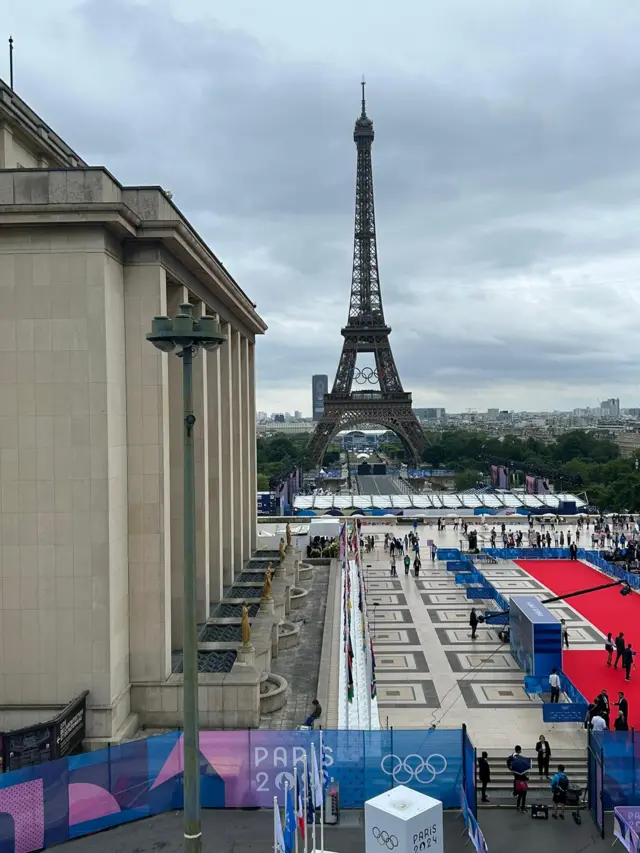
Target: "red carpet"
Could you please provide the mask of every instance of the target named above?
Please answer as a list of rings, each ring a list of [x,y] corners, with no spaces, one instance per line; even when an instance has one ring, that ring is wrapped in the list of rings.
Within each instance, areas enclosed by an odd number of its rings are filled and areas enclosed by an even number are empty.
[[[623,672],[606,666],[606,655],[603,643],[601,650],[585,651],[564,651],[563,656],[563,670],[589,702],[605,687],[612,702],[616,701],[618,690],[623,690],[629,702],[629,727],[640,728],[640,596],[636,593],[622,597],[617,586],[606,590],[590,593],[570,599],[567,603],[594,626],[606,635],[610,630],[615,636],[622,630],[626,638],[639,653],[636,659],[637,670],[632,672],[632,682],[625,682]],[[521,560],[516,564],[558,596],[571,592],[605,583],[609,580],[607,576],[581,562],[573,562],[566,560]],[[571,631],[569,627],[569,641],[571,644]]]

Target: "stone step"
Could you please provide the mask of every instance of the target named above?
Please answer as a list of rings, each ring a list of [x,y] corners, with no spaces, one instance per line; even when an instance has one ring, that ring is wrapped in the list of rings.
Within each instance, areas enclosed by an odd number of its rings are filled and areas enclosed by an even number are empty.
[[[549,771],[551,778],[556,771],[558,764],[563,764],[571,786],[586,789],[588,774],[588,764],[584,752],[573,755],[552,755]],[[491,776],[490,789],[497,791],[511,792],[513,784],[513,775],[506,766],[506,757],[502,756],[491,758],[492,753],[488,750],[490,756]],[[550,779],[540,778],[538,774],[537,758],[526,755],[533,760],[529,775],[529,790],[538,790],[549,791]],[[482,750],[478,749],[476,754],[481,755]]]

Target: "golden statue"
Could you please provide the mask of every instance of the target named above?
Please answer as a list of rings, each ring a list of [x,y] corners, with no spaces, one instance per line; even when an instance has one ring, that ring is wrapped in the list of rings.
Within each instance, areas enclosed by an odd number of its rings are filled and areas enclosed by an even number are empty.
[[[265,582],[262,595],[262,600],[267,600],[267,601],[272,599],[271,589],[272,583],[272,574],[271,563],[269,563],[266,569],[265,574]]]
[[[249,620],[249,615],[247,603],[245,601],[242,606],[241,632],[242,638],[242,644],[246,646],[250,645],[251,639],[251,632]]]
[[[286,542],[288,548],[291,544],[292,539],[290,523],[288,521],[286,524]]]
[[[284,560],[285,556],[285,542],[284,538],[281,537],[279,546],[280,556],[281,560]]]

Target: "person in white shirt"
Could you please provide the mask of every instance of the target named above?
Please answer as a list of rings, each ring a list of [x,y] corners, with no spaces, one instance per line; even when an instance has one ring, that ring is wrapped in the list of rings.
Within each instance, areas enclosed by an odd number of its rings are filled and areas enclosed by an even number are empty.
[[[595,731],[604,731],[608,728],[606,723],[604,719],[600,714],[597,714],[592,717],[591,722],[592,729]]]
[[[557,668],[553,668],[552,672],[549,677],[549,683],[550,687],[551,697],[550,701],[553,703],[558,703],[560,694],[560,678],[557,672]]]

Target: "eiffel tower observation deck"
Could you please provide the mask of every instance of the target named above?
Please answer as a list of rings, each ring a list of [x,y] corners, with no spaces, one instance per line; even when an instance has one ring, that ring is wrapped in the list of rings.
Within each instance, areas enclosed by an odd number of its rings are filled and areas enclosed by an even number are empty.
[[[389,341],[391,330],[385,320],[382,302],[378,262],[371,150],[374,138],[373,122],[366,113],[365,86],[363,81],[361,112],[355,123],[354,138],[357,150],[357,172],[352,280],[347,324],[341,330],[344,343],[332,390],[324,399],[324,413],[311,438],[308,450],[311,459],[320,464],[329,443],[339,431],[357,426],[374,425],[384,427],[394,432],[402,442],[408,460],[420,460],[424,444],[424,433],[413,411],[411,394],[403,389]],[[359,366],[359,357],[363,357],[363,365]]]

